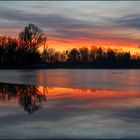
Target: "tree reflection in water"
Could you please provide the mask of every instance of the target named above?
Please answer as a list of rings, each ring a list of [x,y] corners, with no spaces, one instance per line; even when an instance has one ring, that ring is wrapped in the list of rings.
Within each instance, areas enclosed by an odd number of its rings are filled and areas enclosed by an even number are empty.
[[[26,111],[30,114],[36,111],[42,107],[43,102],[46,102],[46,96],[42,94],[40,94],[40,92],[36,86],[24,85],[10,84],[4,83],[0,83],[0,101],[5,102],[6,102],[12,99],[13,98],[19,99],[18,100],[18,102],[24,109]]]

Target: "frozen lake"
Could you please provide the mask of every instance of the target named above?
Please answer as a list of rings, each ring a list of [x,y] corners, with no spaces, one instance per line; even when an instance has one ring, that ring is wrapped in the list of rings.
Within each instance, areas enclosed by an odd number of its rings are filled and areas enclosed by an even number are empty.
[[[0,70],[0,127],[0,138],[49,138],[107,138],[123,138],[140,138],[140,85],[140,70]]]

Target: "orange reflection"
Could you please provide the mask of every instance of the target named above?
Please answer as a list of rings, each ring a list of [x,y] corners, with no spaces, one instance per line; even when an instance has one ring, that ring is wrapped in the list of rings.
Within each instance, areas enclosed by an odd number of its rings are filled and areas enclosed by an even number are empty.
[[[139,91],[135,90],[134,91],[110,90],[100,90],[80,89],[67,88],[53,87],[33,86],[10,84],[1,83],[0,86],[0,106],[2,106],[5,104],[9,105],[11,104],[12,106],[18,103],[21,106],[29,113],[33,113],[33,112],[38,110],[38,109],[42,108],[44,102],[46,102],[46,109],[95,109],[100,108],[98,109],[113,108],[120,108],[130,107],[132,108],[140,105],[140,95]],[[10,104],[6,104],[9,103],[10,101]]]
[[[47,95],[48,100],[51,101],[59,102],[69,100],[67,101],[71,100],[71,102],[75,101],[75,103],[80,101],[82,105],[83,102],[87,102],[86,106],[90,106],[92,109],[93,105],[94,107],[101,106],[105,107],[105,106],[109,107],[121,105],[118,103],[122,102],[120,103],[124,106],[132,106],[132,103],[134,106],[140,104],[138,101],[139,100],[140,102],[140,95],[139,91],[123,91],[115,90],[117,91],[109,90],[98,90],[82,89],[64,88],[55,87],[51,88],[46,88],[42,86],[39,86],[38,89],[39,90],[41,94]],[[137,99],[137,102],[134,101]],[[43,92],[46,91],[48,92]],[[125,104],[126,103],[128,104]]]

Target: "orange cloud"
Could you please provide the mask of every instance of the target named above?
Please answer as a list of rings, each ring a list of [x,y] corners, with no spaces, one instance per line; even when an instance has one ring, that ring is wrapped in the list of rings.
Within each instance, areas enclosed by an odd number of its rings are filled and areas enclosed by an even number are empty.
[[[98,29],[99,30],[89,31],[90,33],[95,32],[95,35],[97,31],[97,35],[96,37],[93,33],[93,37],[80,36],[68,38],[62,38],[58,36],[59,37],[50,36],[52,35],[48,36],[48,38],[47,43],[49,48],[53,48],[57,51],[64,51],[69,50],[73,48],[89,47],[90,48],[92,46],[99,46],[105,48],[110,48],[121,49],[121,48],[125,51],[130,51],[132,55],[133,54],[140,54],[140,48],[138,48],[139,44],[140,44],[139,41],[136,36],[133,35],[132,38],[130,35],[128,38],[124,38],[120,36],[118,38],[118,34],[117,36],[111,32],[112,31],[108,32],[102,29],[102,31]],[[13,29],[9,28],[11,29],[0,29],[0,35],[4,35],[14,37],[12,38],[17,38],[19,33],[22,30],[18,29]],[[42,50],[42,47],[39,49]],[[68,32],[70,29],[68,30],[67,28]],[[76,30],[75,28],[74,30]]]

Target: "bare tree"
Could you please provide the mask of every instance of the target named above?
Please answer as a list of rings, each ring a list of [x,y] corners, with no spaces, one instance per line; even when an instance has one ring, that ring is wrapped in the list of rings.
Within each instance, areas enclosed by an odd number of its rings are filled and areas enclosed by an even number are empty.
[[[44,30],[42,30],[33,24],[30,24],[24,28],[24,30],[20,33],[19,34],[19,39],[22,43],[23,44],[25,45],[23,46],[29,48],[27,49],[35,50],[39,47],[45,43],[46,43],[47,39],[47,37],[45,33],[42,31]]]

